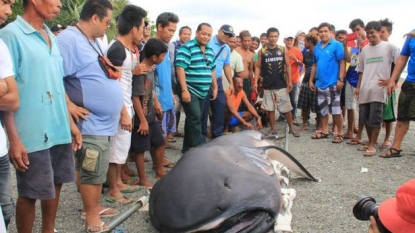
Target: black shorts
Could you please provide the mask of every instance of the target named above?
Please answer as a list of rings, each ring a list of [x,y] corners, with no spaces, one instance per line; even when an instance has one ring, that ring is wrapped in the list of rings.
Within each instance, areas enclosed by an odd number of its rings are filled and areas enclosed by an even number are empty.
[[[404,82],[401,87],[401,91],[399,96],[398,105],[398,121],[415,121],[415,83],[405,82]]]
[[[149,123],[149,134],[148,134],[144,136],[137,132],[138,128],[139,127],[134,127],[134,128],[132,132],[131,147],[131,152],[137,153],[141,153],[146,151],[150,151],[151,147],[156,147],[163,146],[165,142],[162,129],[160,122],[152,122],[154,123]]]
[[[381,128],[383,121],[383,115],[384,103],[378,102],[369,102],[371,103],[360,104],[359,107],[359,124],[361,125],[365,125],[372,128]]]

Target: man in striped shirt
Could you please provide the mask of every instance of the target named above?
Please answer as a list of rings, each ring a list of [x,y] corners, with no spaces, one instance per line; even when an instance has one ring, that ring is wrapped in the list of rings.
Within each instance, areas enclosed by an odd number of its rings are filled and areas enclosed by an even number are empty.
[[[212,87],[212,101],[217,97],[217,85],[214,58],[214,53],[208,44],[212,35],[212,27],[207,23],[203,23],[198,26],[195,39],[188,42],[181,46],[177,52],[177,56],[175,62],[178,82],[179,84],[177,93],[181,93],[180,98],[186,115],[185,126],[185,134],[182,151],[183,153],[191,148],[202,144],[205,140],[202,134],[201,120],[205,102],[205,99],[208,94],[210,88]]]

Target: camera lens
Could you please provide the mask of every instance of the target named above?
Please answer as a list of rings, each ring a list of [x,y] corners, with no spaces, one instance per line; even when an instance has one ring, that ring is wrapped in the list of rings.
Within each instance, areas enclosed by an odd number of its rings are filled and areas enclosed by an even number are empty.
[[[374,198],[367,196],[360,196],[357,198],[357,202],[353,208],[353,213],[354,215],[358,220],[367,221],[370,219],[370,216],[374,216],[376,220],[378,217],[378,206]]]

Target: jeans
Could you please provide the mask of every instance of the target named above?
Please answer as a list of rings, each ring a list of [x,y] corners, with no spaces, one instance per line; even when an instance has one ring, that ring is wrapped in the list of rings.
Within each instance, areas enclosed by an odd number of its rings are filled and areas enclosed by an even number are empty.
[[[225,94],[223,88],[222,79],[217,79],[218,87],[218,91],[217,96],[215,100],[209,100],[212,96],[210,91],[206,98],[202,119],[202,133],[205,137],[207,134],[207,123],[209,112],[209,108],[211,109],[211,113],[212,117],[211,116],[212,137],[214,138],[222,136],[224,128],[225,120],[224,121],[225,115]]]
[[[15,206],[12,197],[12,187],[11,180],[10,163],[8,155],[0,157],[0,204],[3,216],[6,223],[6,227],[7,229],[7,224],[10,220],[14,213]]]
[[[299,83],[293,83],[293,88],[291,92],[289,93],[291,104],[293,108],[292,112],[292,116],[294,120],[296,119],[297,111],[298,95],[298,89]]]
[[[191,100],[189,103],[182,102],[183,109],[186,116],[185,120],[184,133],[183,149],[182,150],[183,153],[190,149],[190,148],[195,147],[205,142],[205,140],[202,134],[202,115],[205,104],[205,99],[200,98],[190,92]]]

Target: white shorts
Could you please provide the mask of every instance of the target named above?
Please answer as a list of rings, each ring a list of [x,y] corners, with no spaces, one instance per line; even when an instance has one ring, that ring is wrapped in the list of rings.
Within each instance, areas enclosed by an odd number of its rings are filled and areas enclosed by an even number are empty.
[[[125,164],[128,157],[130,147],[131,143],[131,132],[121,129],[120,123],[116,134],[115,135],[110,137],[110,150],[109,163],[121,164]],[[134,114],[132,106],[131,108],[127,108],[127,111],[132,121]]]
[[[345,83],[345,106],[347,110],[352,110],[356,109],[356,98],[354,97],[355,87],[353,87],[347,80]]]
[[[263,109],[266,111],[275,111],[275,109],[282,113],[286,113],[291,111],[293,109],[290,100],[289,93],[288,93],[286,88],[281,88],[283,89],[264,90],[264,96],[263,98],[264,100],[261,107]]]

